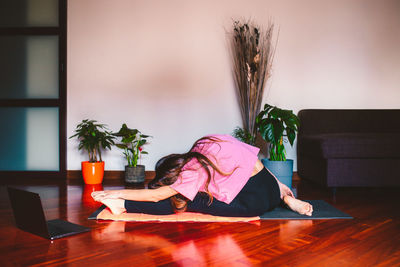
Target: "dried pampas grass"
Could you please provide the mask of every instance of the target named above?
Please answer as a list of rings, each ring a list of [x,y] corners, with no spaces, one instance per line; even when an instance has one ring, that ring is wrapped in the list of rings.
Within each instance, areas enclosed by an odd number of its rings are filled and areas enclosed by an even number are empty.
[[[255,123],[256,117],[260,110],[265,86],[267,81],[271,74],[272,63],[275,51],[272,42],[274,24],[270,22],[265,30],[257,25],[250,21],[243,22],[239,21],[234,21],[233,30],[230,37],[231,53],[233,61],[233,72],[243,123],[243,128],[244,132],[248,132],[252,137],[250,143],[254,144],[257,131]]]

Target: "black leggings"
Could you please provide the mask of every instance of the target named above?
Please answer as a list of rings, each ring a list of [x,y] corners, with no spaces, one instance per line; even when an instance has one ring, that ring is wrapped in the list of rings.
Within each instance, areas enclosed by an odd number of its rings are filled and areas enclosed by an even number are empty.
[[[209,196],[203,192],[199,192],[193,200],[188,202],[187,211],[190,212],[197,212],[220,216],[238,216],[242,217],[257,216],[262,214],[278,206],[280,202],[280,190],[277,182],[273,176],[264,168],[262,171],[251,177],[243,188],[229,205],[214,198],[211,204],[209,206]],[[173,214],[174,212],[169,198],[158,202],[146,202],[125,200],[125,207],[128,213],[141,213],[161,215]]]

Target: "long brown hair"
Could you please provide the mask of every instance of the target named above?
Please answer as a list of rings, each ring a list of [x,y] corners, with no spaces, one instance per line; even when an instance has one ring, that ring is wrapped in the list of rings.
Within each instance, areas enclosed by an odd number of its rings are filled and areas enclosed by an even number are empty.
[[[176,182],[184,166],[193,159],[196,159],[207,173],[208,177],[205,186],[206,193],[209,195],[209,204],[211,204],[213,199],[212,194],[208,191],[208,187],[214,176],[215,171],[223,175],[228,175],[231,173],[225,173],[218,168],[211,160],[201,153],[193,151],[194,148],[210,142],[221,142],[223,141],[215,137],[206,136],[196,141],[187,153],[179,154],[170,154],[160,159],[156,164],[155,170],[156,174],[154,179],[149,184],[149,188],[157,188],[162,186],[171,185]],[[175,212],[181,212],[186,211],[188,199],[180,194],[178,194],[170,198],[172,205]]]

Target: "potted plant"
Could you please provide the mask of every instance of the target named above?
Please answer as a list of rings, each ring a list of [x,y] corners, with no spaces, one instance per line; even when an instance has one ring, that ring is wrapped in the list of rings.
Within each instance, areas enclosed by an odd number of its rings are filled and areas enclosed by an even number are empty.
[[[255,144],[255,137],[249,132],[245,129],[240,127],[236,127],[233,132],[232,135],[232,136],[241,141],[248,144],[253,145]]]
[[[149,154],[141,147],[147,143],[146,137],[147,138],[151,136],[142,134],[139,130],[135,129],[131,129],[124,123],[118,133],[114,133],[113,136],[121,137],[121,143],[116,144],[117,148],[123,149],[123,153],[128,163],[125,167],[125,182],[130,183],[140,183],[144,182],[145,178],[145,166],[138,164],[141,154]]]
[[[262,162],[279,180],[290,188],[291,188],[293,171],[293,160],[286,160],[286,151],[284,145],[287,139],[292,147],[293,145],[300,122],[298,117],[290,110],[285,110],[265,103],[264,109],[256,116],[256,126],[263,139],[269,142],[269,159],[263,159]]]
[[[76,126],[75,133],[70,138],[76,137],[79,141],[78,150],[86,150],[89,156],[89,161],[84,161],[81,163],[83,179],[86,184],[98,184],[102,183],[104,175],[104,167],[105,163],[102,159],[101,150],[104,149],[111,149],[111,146],[114,145],[114,141],[115,137],[107,129],[106,125],[102,124],[98,124],[97,121],[85,119],[80,123]]]

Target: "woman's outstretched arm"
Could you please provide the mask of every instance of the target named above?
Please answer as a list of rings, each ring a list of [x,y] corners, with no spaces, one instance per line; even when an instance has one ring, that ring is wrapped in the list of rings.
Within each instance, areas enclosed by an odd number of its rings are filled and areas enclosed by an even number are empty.
[[[96,191],[91,194],[94,200],[101,202],[105,199],[120,199],[138,201],[142,201],[157,202],[169,198],[179,193],[167,185],[162,187],[155,189],[128,189],[116,190]]]

